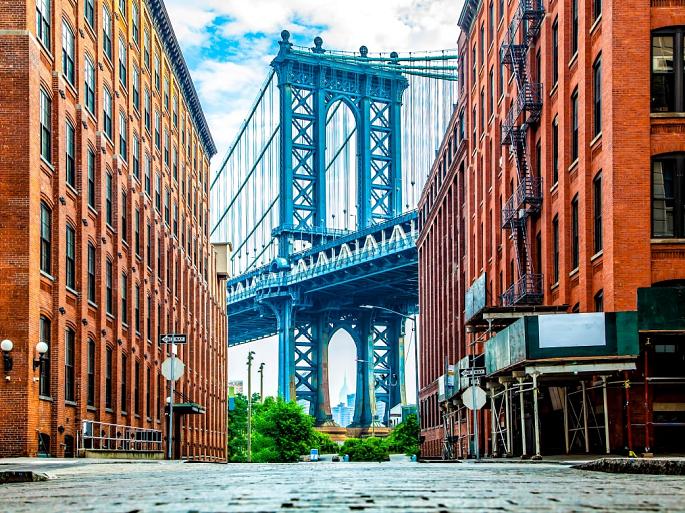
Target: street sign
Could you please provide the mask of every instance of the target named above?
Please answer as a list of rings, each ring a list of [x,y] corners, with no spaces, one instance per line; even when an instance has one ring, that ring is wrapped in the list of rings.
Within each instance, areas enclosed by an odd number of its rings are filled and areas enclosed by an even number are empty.
[[[479,377],[472,377],[467,379],[469,379],[469,385],[474,386],[479,386],[481,382],[481,378]]]
[[[461,376],[463,377],[482,376],[486,374],[486,369],[483,367],[473,367],[475,368],[471,368],[463,369],[461,372]]]
[[[175,381],[182,377],[184,373],[185,365],[180,359],[176,358],[166,358],[163,362],[161,368],[162,374],[167,380],[171,380]]]
[[[468,388],[462,393],[462,400],[464,404],[468,409],[473,410],[478,410],[482,408],[485,404],[487,399],[487,395],[485,391],[478,386],[473,385]]]
[[[187,344],[187,334],[176,334],[172,333],[170,334],[161,334],[159,338],[160,343],[169,344]]]

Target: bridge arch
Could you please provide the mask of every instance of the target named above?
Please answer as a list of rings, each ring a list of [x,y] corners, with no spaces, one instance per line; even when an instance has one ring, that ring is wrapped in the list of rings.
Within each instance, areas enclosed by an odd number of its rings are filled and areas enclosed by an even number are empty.
[[[359,380],[357,375],[358,367],[358,337],[355,331],[346,327],[340,326],[332,332],[327,345],[326,352],[328,379],[328,389],[330,410],[334,420],[342,427],[346,427],[353,422],[355,415],[355,409]],[[335,368],[335,373],[330,372]]]
[[[359,111],[354,102],[348,97],[338,95],[331,100],[326,107],[325,150],[325,165],[322,179],[325,183],[325,208],[326,212],[325,225],[327,229],[350,231],[354,230],[358,227],[359,213],[358,209],[359,201],[358,195],[359,171],[361,167],[360,158],[360,132],[358,128],[360,123]]]

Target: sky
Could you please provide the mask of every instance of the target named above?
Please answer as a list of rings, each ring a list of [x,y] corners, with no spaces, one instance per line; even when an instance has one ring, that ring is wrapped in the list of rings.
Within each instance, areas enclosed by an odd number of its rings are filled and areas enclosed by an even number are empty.
[[[249,110],[260,86],[267,75],[269,63],[277,53],[277,42],[283,29],[290,31],[292,43],[311,47],[314,36],[322,36],[325,48],[354,51],[364,44],[372,52],[438,50],[455,48],[458,35],[457,22],[463,0],[164,0],[193,79],[218,150],[213,162],[214,167],[219,165]],[[229,379],[247,381],[246,361],[249,350],[255,350],[255,368],[265,362],[265,394],[274,395],[277,388],[277,340],[273,338],[229,349]],[[340,332],[333,337],[329,354],[331,400],[337,397],[346,374],[349,387],[354,388],[356,361],[353,342],[349,336]],[[412,327],[407,325],[407,348],[409,352],[407,383],[408,400],[415,400],[413,348],[409,343]],[[258,375],[254,369],[253,380],[257,391],[259,384]]]

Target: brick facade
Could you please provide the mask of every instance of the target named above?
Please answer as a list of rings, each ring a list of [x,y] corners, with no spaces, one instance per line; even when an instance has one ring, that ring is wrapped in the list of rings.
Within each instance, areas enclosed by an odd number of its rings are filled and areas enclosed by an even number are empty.
[[[529,52],[528,68],[532,81],[543,83],[541,120],[529,129],[526,144],[532,174],[542,178],[542,208],[526,225],[532,266],[544,276],[542,304],[579,312],[637,310],[637,288],[685,278],[685,249],[682,239],[651,238],[652,156],[685,150],[683,114],[650,114],[651,30],[685,25],[685,5],[679,0],[664,2],[643,0],[623,2],[604,0],[599,18],[592,13],[596,0],[578,0],[578,52],[572,51],[572,0],[543,0],[545,15],[540,32]],[[419,244],[421,332],[422,348],[421,398],[435,413],[424,421],[426,440],[443,438],[437,392],[431,385],[445,372],[445,360],[454,363],[465,355],[483,353],[484,337],[465,333],[463,293],[485,272],[488,304],[500,305],[501,296],[517,279],[517,261],[508,232],[501,229],[502,207],[518,186],[517,167],[510,148],[501,144],[501,125],[518,90],[509,70],[500,66],[500,50],[519,2],[487,1],[464,4],[474,13],[458,40],[462,59],[459,102],[419,204],[422,231]],[[593,113],[593,66],[601,58],[601,130],[595,135]],[[594,182],[601,176],[601,245],[596,248]],[[578,90],[578,158],[572,158],[572,94]],[[578,265],[572,265],[572,200],[578,201]],[[554,180],[553,120],[558,124],[558,180]],[[558,221],[558,279],[554,278],[553,222]],[[558,27],[558,80],[554,81],[553,27]],[[486,440],[490,419],[483,413],[482,447]],[[426,445],[429,455],[440,456],[440,444]],[[621,412],[621,399],[609,400]],[[641,358],[635,376],[643,376]],[[500,87],[501,69],[505,75]]]
[[[225,312],[225,286],[216,273],[216,254],[209,241],[208,202],[210,158],[216,150],[161,0],[115,2],[58,0],[31,2],[1,0],[0,7],[0,145],[0,290],[0,338],[13,340],[13,369],[3,374],[0,393],[0,457],[31,455],[43,452],[57,457],[72,453],[84,420],[166,431],[164,405],[169,389],[159,370],[169,348],[158,342],[159,333],[187,332],[190,344],[179,348],[178,356],[186,363],[186,374],[177,384],[177,401],[193,401],[207,408],[205,415],[183,416],[175,455],[225,460],[226,440],[227,326]],[[39,394],[41,369],[34,369],[37,342],[48,337],[40,334],[41,317],[49,323],[50,384]],[[50,210],[50,266],[41,271],[41,206]],[[41,156],[41,94],[49,98],[50,152]],[[111,58],[105,50],[105,8],[111,16]],[[94,65],[93,107],[88,96],[87,61]],[[111,136],[107,133],[105,91],[112,95]],[[73,35],[73,52],[63,50],[65,33]],[[66,333],[74,333],[73,355],[67,354]],[[111,265],[111,310],[108,306],[107,271]],[[106,378],[107,352],[112,354],[111,380]],[[159,115],[160,145],[155,142],[155,116]],[[42,5],[49,28],[37,22]],[[72,256],[68,226],[75,233]],[[73,153],[69,141],[69,130],[74,129]],[[73,55],[73,81],[68,64]],[[39,448],[39,432],[47,443]],[[159,58],[159,81],[155,76]]]

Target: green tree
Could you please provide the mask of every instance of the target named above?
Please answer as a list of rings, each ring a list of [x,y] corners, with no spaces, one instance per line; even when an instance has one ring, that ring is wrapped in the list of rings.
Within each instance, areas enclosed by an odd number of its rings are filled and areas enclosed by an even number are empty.
[[[296,402],[286,402],[279,398],[278,400],[267,399],[258,413],[253,418],[255,436],[253,440],[253,461],[268,462],[297,462],[300,456],[308,452],[313,435],[313,418],[305,413]]]
[[[234,397],[234,409],[228,412],[228,460],[231,462],[247,462],[247,411],[248,401],[245,395],[239,394]],[[258,394],[253,394],[252,406],[253,412],[253,442],[254,440],[254,417],[266,406],[259,402]]]
[[[390,451],[396,453],[403,453],[410,456],[415,454],[418,456],[420,448],[418,440],[419,436],[419,426],[417,414],[411,414],[391,432],[387,439],[387,444]]]
[[[380,462],[389,460],[389,454],[388,447],[385,440],[377,437],[370,437],[364,439],[352,438],[348,438],[341,447],[339,453],[342,455],[348,454],[350,461],[371,461]]]
[[[341,446],[334,442],[328,434],[313,430],[312,438],[310,441],[310,448],[314,448],[319,450],[319,454],[336,454]]]

